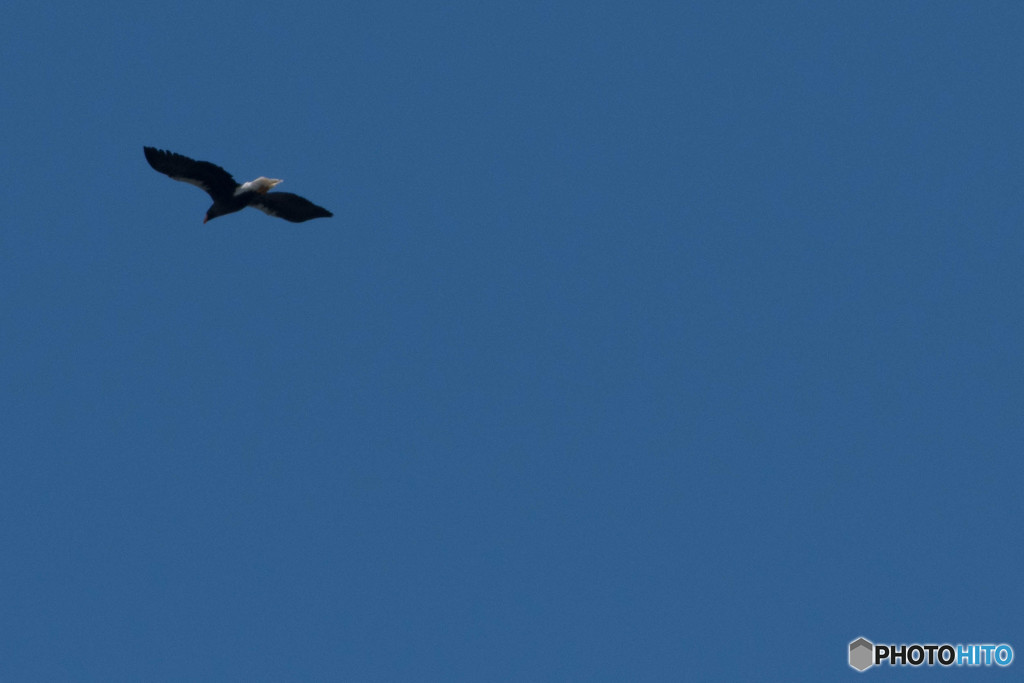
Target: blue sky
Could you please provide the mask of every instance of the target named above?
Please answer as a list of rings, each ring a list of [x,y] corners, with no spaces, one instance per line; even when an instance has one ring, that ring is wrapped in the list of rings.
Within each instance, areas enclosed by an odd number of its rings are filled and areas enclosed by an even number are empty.
[[[5,194],[0,246],[0,672],[2,680],[836,680],[859,675],[846,665],[846,645],[860,635],[879,643],[1008,643],[1024,654],[1020,547],[1024,386],[1021,188],[1024,5],[1018,2],[373,3],[214,3],[10,6],[0,29],[0,136]],[[208,197],[147,167],[144,144],[215,162],[242,180],[267,174],[336,214],[296,226],[249,209],[202,225]],[[887,680],[910,672],[877,669],[863,675]]]

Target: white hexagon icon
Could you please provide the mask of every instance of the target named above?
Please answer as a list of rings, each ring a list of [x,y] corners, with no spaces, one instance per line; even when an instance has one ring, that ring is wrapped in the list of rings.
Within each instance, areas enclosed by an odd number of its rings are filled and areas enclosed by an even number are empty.
[[[858,671],[862,672],[873,665],[873,644],[865,638],[861,637],[849,644],[849,665]]]

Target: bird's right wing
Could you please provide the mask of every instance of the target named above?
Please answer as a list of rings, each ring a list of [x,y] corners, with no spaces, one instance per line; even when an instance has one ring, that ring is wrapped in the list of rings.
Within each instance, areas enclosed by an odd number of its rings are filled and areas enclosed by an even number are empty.
[[[302,222],[316,218],[334,216],[331,212],[298,195],[286,192],[268,192],[264,194],[258,194],[250,201],[250,205],[272,216],[279,217],[292,222]]]
[[[176,180],[189,183],[206,191],[215,201],[233,194],[237,184],[231,175],[222,168],[210,162],[194,160],[179,154],[150,147],[144,147],[145,156],[149,164],[156,170]]]

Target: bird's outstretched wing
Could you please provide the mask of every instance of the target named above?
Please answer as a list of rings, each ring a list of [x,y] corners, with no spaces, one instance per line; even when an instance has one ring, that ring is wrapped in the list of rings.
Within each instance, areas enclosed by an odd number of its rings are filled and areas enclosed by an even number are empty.
[[[334,216],[331,212],[296,194],[285,192],[269,192],[265,194],[259,194],[251,200],[250,205],[272,216],[279,217],[292,222],[302,222],[316,218]]]
[[[206,191],[215,202],[226,197],[230,197],[238,185],[230,174],[222,168],[210,162],[194,160],[179,154],[150,147],[144,147],[145,156],[149,164],[156,170],[176,180],[189,183]]]

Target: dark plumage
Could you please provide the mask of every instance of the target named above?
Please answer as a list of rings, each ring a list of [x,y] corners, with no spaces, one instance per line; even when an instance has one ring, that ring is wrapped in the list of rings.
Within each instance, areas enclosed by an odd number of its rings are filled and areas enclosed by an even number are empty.
[[[176,180],[189,183],[201,188],[209,194],[214,203],[207,211],[204,222],[220,216],[239,211],[247,206],[252,206],[268,214],[293,222],[301,222],[316,218],[334,216],[331,212],[297,195],[286,192],[268,191],[282,181],[263,177],[239,185],[228,172],[213,163],[194,160],[179,154],[150,147],[144,147],[145,156],[149,164],[156,170]]]

